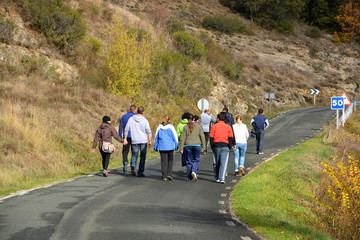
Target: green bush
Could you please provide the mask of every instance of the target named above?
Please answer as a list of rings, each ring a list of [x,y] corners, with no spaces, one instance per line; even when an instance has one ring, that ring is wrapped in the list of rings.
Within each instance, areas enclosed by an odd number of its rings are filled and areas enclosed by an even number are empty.
[[[92,53],[96,53],[101,51],[102,45],[102,43],[100,41],[93,38],[90,38],[88,41],[89,47],[90,45],[90,50]]]
[[[7,19],[0,13],[0,42],[8,44],[12,42],[13,38],[13,32],[15,28],[14,23]]]
[[[202,21],[202,25],[204,28],[211,29],[228,34],[241,33],[249,35],[252,35],[253,33],[250,28],[249,29],[246,25],[239,21],[239,19],[233,17],[229,17],[221,15],[209,15],[204,17]]]
[[[201,58],[205,53],[205,48],[204,44],[195,37],[193,37],[189,32],[183,31],[179,31],[181,32],[174,32],[173,36],[180,50],[187,56],[189,56],[194,59],[199,58]]]
[[[62,50],[66,50],[69,48],[71,49],[78,41],[84,37],[86,29],[81,15],[79,11],[74,10],[68,5],[64,4],[64,0],[35,0],[28,3],[30,7],[31,19],[31,26],[33,27],[42,33],[47,37],[49,41],[58,47]]]
[[[167,27],[168,32],[172,34],[176,32],[185,31],[185,26],[183,22],[173,17],[172,17],[167,21],[166,25],[166,29]]]
[[[284,34],[290,35],[289,34],[293,33],[294,29],[294,27],[293,23],[290,19],[288,20],[273,20],[266,16],[262,17],[259,17],[255,18],[255,22],[256,22],[263,27],[270,30],[275,30]]]
[[[321,35],[320,29],[318,27],[314,26],[309,28],[308,28],[305,33],[306,36],[313,38],[319,38]]]
[[[309,54],[311,57],[315,57],[319,51],[316,47],[312,46],[309,48]]]
[[[218,69],[219,70],[230,80],[235,82],[238,83],[240,77],[242,72],[243,67],[243,63],[241,62],[231,62],[229,63],[225,63],[219,66]]]
[[[174,71],[182,71],[186,70],[186,69],[191,62],[191,58],[184,56],[177,52],[171,51],[167,51],[157,57],[155,61],[155,65],[156,65],[158,70],[156,72],[160,73],[164,73],[164,74],[171,69],[174,69]]]

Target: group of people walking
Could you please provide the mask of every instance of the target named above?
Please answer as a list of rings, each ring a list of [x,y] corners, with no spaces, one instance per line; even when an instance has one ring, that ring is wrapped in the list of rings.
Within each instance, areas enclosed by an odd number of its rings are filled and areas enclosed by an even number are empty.
[[[227,172],[229,154],[232,149],[234,153],[234,158],[235,176],[245,175],[245,155],[247,148],[247,141],[249,137],[249,132],[247,127],[242,121],[242,117],[238,114],[234,120],[232,115],[228,111],[227,106],[215,117],[211,114],[209,109],[205,109],[204,113],[199,116],[194,115],[186,112],[182,115],[182,119],[176,128],[170,123],[170,117],[165,115],[157,128],[154,139],[154,150],[160,152],[162,180],[166,181],[173,180],[173,170],[174,151],[178,150],[182,154],[181,159],[181,163],[187,176],[188,181],[197,181],[201,151],[204,155],[209,153],[208,144],[210,140],[210,146],[212,150],[215,181],[219,183],[225,183]],[[103,116],[103,122],[96,131],[93,143],[93,147],[92,152],[98,145],[102,157],[103,169],[103,176],[107,176],[110,156],[113,150],[112,141],[112,136],[123,144],[122,154],[123,160],[123,171],[126,175],[128,164],[128,155],[131,148],[131,163],[130,161],[131,173],[133,176],[144,177],[145,164],[147,148],[152,146],[152,132],[148,121],[144,115],[144,107],[137,107],[131,104],[130,111],[122,116],[119,125],[119,135],[111,124],[110,116]],[[263,110],[259,109],[258,114],[251,120],[251,124],[255,132],[256,138],[256,148],[257,154],[263,154],[263,145],[265,130],[269,125],[267,118],[263,114]],[[140,159],[137,175],[135,171],[139,154],[140,152]]]

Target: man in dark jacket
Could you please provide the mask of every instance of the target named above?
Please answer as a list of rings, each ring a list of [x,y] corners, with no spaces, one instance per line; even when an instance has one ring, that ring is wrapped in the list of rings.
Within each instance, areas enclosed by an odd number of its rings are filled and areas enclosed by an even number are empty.
[[[258,111],[258,115],[257,115],[251,120],[251,124],[255,130],[256,138],[256,148],[257,154],[263,154],[263,146],[264,140],[265,130],[269,125],[268,119],[263,115],[263,111],[264,112],[262,108],[261,107]]]
[[[222,113],[224,113],[226,117],[225,122],[227,124],[231,126],[235,125],[234,124],[234,120],[232,114],[228,112],[228,109],[225,105],[222,111]]]
[[[136,115],[136,105],[131,105],[130,107],[130,111],[122,116],[120,121],[119,128],[119,136],[124,139],[124,131],[126,126],[129,119],[135,115]],[[130,144],[124,145],[123,146],[122,152],[123,162],[123,171],[125,174],[127,170],[128,160],[128,155],[130,150],[131,142],[131,134],[129,131],[127,138],[127,142]]]

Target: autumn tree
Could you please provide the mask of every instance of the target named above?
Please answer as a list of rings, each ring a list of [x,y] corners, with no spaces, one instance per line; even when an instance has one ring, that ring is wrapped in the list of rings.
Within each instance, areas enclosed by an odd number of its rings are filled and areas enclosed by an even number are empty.
[[[131,30],[124,26],[119,20],[115,20],[110,27],[105,30],[105,33],[108,40],[105,50],[105,57],[106,67],[108,71],[108,86],[111,92],[117,94],[122,94],[133,97],[139,94],[140,90],[144,83],[145,79],[151,72],[152,63],[154,59],[157,48],[156,44],[149,35],[144,34],[144,30]]]
[[[359,39],[360,31],[360,1],[358,0],[349,0],[349,2],[340,6],[339,13],[335,18],[337,22],[338,22],[340,26],[342,31],[340,35],[341,36],[341,40],[345,42],[349,42],[353,40]],[[338,35],[336,32],[334,36]]]

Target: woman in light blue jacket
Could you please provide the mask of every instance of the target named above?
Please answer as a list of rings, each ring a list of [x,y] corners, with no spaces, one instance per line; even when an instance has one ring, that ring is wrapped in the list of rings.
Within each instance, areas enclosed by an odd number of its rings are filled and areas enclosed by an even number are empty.
[[[172,174],[174,150],[178,150],[178,140],[177,136],[176,131],[173,125],[169,123],[170,119],[169,116],[164,116],[163,121],[158,127],[156,131],[154,143],[154,151],[160,151],[161,163],[162,180],[166,181],[169,180],[173,180]]]

